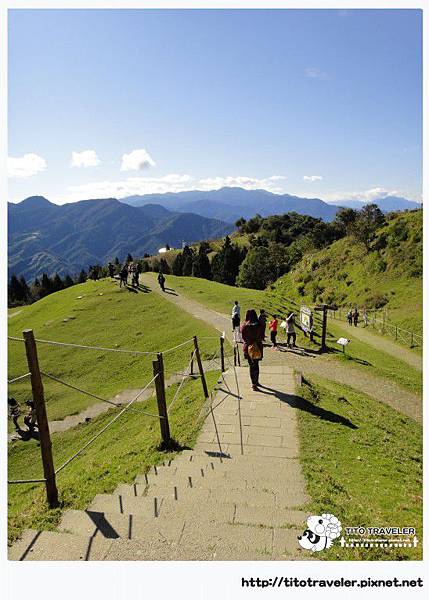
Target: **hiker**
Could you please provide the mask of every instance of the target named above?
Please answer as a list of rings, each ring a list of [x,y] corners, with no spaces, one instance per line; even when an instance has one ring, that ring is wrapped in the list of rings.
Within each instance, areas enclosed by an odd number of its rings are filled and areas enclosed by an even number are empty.
[[[165,292],[165,277],[162,272],[161,270],[158,275],[158,282],[163,292]]]
[[[232,323],[232,329],[233,331],[238,327],[239,329],[240,325],[240,307],[238,301],[236,300],[232,309],[232,315],[231,313]]]
[[[349,325],[350,327],[352,324],[352,322],[353,316],[351,308],[347,313],[346,317]]]
[[[19,417],[21,416],[21,412],[20,407],[18,403],[15,398],[9,397],[8,398],[9,417],[13,420],[14,425],[17,432],[21,431],[21,428],[18,422]]]
[[[369,322],[368,320],[368,316],[367,312],[366,307],[363,307],[363,318],[365,327],[367,327]]]
[[[114,266],[110,261],[108,264],[108,268],[109,276],[112,278],[114,278]]]
[[[266,334],[265,333],[266,327],[267,317],[266,313],[264,309],[262,309],[260,310],[259,321],[260,322],[263,332],[263,340],[267,339],[266,338]]]
[[[264,334],[263,327],[254,309],[250,309],[246,313],[245,321],[241,327],[241,332],[243,340],[243,353],[249,364],[250,377],[252,385],[252,389],[256,391],[259,384],[259,363],[263,357],[263,344]]]
[[[358,326],[359,314],[357,307],[356,306],[353,312],[353,323],[356,328]]]
[[[126,264],[125,262],[119,274],[120,278],[120,287],[122,287],[122,283],[125,287],[127,286],[128,272],[128,268]]]
[[[277,316],[275,315],[274,314],[272,319],[269,323],[270,334],[270,338],[272,343],[272,348],[275,350],[279,349],[278,348],[276,340],[278,327],[278,323]]]
[[[34,403],[32,400],[27,400],[26,403],[30,410],[28,414],[24,418],[24,422],[28,428],[29,432],[32,433],[37,425],[37,418]]]
[[[296,347],[296,343],[295,345],[296,340],[295,323],[295,317],[294,313],[290,313],[290,314],[286,319],[286,328],[285,328],[287,336],[287,346],[290,348]]]

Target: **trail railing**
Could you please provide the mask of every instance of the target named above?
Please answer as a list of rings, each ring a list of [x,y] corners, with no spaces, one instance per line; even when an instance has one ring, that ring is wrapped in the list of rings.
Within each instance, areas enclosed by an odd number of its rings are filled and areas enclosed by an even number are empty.
[[[161,448],[168,449],[172,444],[169,420],[169,415],[183,388],[184,383],[189,377],[200,378],[205,399],[209,398],[208,390],[197,336],[162,352],[129,350],[60,342],[35,338],[32,330],[24,330],[22,339],[10,335],[8,339],[25,343],[26,354],[29,372],[9,380],[7,384],[13,384],[29,377],[31,382],[32,395],[37,418],[44,478],[9,480],[9,484],[45,483],[48,504],[51,509],[59,505],[56,476],[76,459],[119,419],[128,411],[138,413],[159,419],[162,443]],[[153,377],[139,391],[101,430],[92,437],[78,450],[58,467],[54,467],[51,440],[42,378],[46,378],[80,393],[112,405],[118,409],[118,404],[68,382],[40,369],[37,348],[37,343],[71,347],[77,349],[124,353],[157,357],[152,362]],[[188,344],[193,344],[190,361],[168,407],[166,399],[164,364],[164,356]],[[153,413],[133,406],[149,388],[154,385],[155,389],[158,413]],[[212,363],[219,354],[222,373],[225,369],[224,335],[220,339],[220,348],[211,359]],[[193,372],[194,359],[198,368],[198,376]]]
[[[423,336],[413,331],[410,331],[388,321],[388,312],[377,309],[367,309],[367,327],[371,327],[383,335],[387,335],[404,344],[409,346],[410,348],[417,347],[422,347],[423,343]],[[347,310],[343,308],[340,308],[336,311],[331,311],[331,315],[334,319],[341,320],[346,317]],[[381,318],[377,316],[381,314]]]

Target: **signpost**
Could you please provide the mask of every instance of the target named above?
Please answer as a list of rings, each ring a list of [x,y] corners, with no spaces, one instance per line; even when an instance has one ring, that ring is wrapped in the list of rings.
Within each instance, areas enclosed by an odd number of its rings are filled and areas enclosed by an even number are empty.
[[[328,310],[337,310],[338,307],[336,305],[320,304],[321,305],[316,305],[314,309],[322,312],[322,325],[321,348],[321,352],[326,352],[327,350],[326,342],[327,326],[327,318]]]
[[[301,327],[305,335],[309,334],[311,342],[313,339],[313,317],[312,310],[308,307],[303,305],[300,309],[300,319]]]
[[[341,337],[337,340],[337,344],[341,345],[343,350],[343,353],[345,353],[345,349],[346,345],[351,341],[349,339]]]

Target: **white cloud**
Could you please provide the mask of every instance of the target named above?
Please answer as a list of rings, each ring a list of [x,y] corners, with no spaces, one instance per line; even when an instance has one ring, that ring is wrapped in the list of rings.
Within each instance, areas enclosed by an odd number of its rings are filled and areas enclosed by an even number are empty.
[[[315,181],[319,181],[323,179],[323,177],[318,175],[304,175],[303,178],[304,181],[309,181],[313,182]]]
[[[149,154],[145,149],[137,149],[127,154],[123,154],[122,158],[121,171],[133,171],[142,170],[146,168],[152,167],[156,164]]]
[[[205,191],[217,189],[224,187],[241,187],[245,189],[263,189],[276,193],[283,193],[284,189],[280,186],[280,182],[286,180],[286,176],[278,175],[260,179],[242,176],[234,177],[218,177],[197,179],[186,174],[170,174],[160,177],[129,177],[122,180],[114,181],[107,180],[69,187],[65,196],[61,196],[52,199],[61,203],[70,202],[91,198],[105,198],[109,197],[122,198],[132,195],[137,195],[198,190]]]
[[[313,79],[324,80],[330,79],[327,73],[315,67],[307,67],[304,71],[305,77]]]
[[[47,164],[45,159],[34,153],[29,153],[19,157],[8,157],[8,176],[11,178],[27,178],[35,175],[47,169]]]
[[[101,162],[95,150],[83,150],[85,151],[78,152],[72,151],[72,155],[71,164],[72,167],[84,167],[84,168],[97,166],[101,164]]]
[[[329,202],[333,202],[341,200],[357,200],[365,202],[370,202],[384,198],[388,196],[404,196],[404,193],[398,190],[381,187],[376,187],[367,190],[356,192],[337,192],[326,195],[324,199]]]

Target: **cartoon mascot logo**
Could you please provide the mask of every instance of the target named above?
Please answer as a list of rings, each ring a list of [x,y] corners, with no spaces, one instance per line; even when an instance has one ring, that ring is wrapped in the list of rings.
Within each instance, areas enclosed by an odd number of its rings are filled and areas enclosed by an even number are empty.
[[[298,536],[299,543],[302,548],[316,552],[326,549],[331,547],[334,539],[338,538],[342,529],[340,521],[333,514],[323,514],[320,516],[310,516],[307,520],[307,528],[302,535]]]

